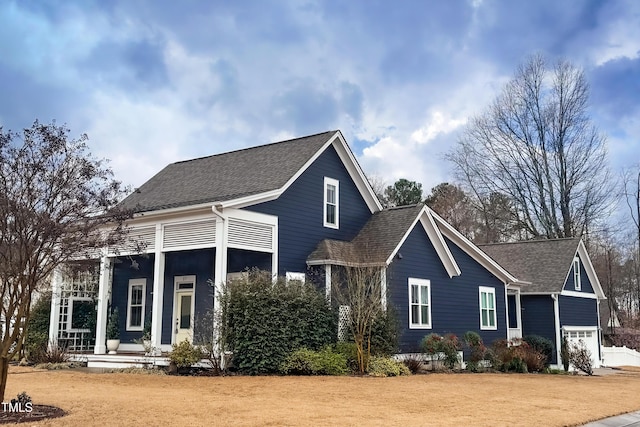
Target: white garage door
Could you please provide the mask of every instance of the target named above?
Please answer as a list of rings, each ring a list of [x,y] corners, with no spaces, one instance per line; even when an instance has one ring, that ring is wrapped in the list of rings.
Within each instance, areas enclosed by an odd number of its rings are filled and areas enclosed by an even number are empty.
[[[569,345],[575,344],[578,345],[579,341],[582,341],[591,353],[594,368],[600,367],[599,352],[599,346],[597,329],[596,327],[590,328],[565,326],[563,329],[563,334]]]

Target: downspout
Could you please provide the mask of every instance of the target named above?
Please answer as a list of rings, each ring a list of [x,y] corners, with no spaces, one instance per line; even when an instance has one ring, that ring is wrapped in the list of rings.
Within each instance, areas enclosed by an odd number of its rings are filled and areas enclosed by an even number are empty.
[[[560,329],[559,308],[559,303],[558,294],[550,294],[553,300],[554,308],[554,314],[556,337],[555,335],[556,347],[556,353],[557,361],[556,365],[560,366],[562,364],[561,357],[561,333]]]

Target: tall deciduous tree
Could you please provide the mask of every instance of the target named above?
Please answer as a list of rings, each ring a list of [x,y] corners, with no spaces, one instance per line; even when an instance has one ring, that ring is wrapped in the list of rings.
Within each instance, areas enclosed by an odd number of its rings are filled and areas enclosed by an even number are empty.
[[[402,178],[401,178],[392,185],[387,187],[384,193],[387,205],[391,207],[398,206],[403,206],[421,203],[423,197],[422,184]]]
[[[477,231],[478,225],[477,213],[468,196],[460,186],[444,182],[432,188],[430,193],[425,200],[426,204],[444,219],[469,239],[473,239]]]
[[[502,92],[484,113],[472,119],[455,147],[446,157],[453,163],[459,176],[476,197],[485,197],[493,193],[502,193],[510,198],[518,212],[517,226],[531,237],[557,238],[579,236],[595,225],[608,209],[611,186],[606,157],[605,140],[592,123],[587,111],[588,105],[589,87],[582,70],[564,60],[549,68],[542,56],[533,56],[518,68],[513,79],[507,83]]]
[[[36,121],[31,128],[25,129],[21,134],[0,129],[0,313],[4,322],[0,343],[0,400],[4,401],[8,364],[18,349],[29,319],[29,312],[33,294],[50,283],[50,277],[54,269],[65,262],[96,254],[95,249],[121,242],[125,233],[123,222],[130,214],[115,208],[123,193],[119,182],[115,181],[112,173],[102,160],[95,159],[89,154],[86,134],[77,139],[70,139],[68,128],[54,124],[42,124]]]

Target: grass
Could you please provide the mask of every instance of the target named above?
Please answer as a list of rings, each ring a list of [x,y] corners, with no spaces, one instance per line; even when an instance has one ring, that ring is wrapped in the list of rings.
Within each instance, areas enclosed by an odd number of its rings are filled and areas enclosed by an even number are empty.
[[[50,371],[12,367],[9,374],[6,400],[25,390],[33,399],[34,403],[59,406],[70,414],[62,418],[38,422],[37,426],[137,425],[231,425],[236,426],[273,425],[381,425],[471,425],[475,426],[518,425],[554,426],[579,425],[601,418],[640,409],[640,371],[626,371],[613,375],[588,377],[584,376],[527,374],[434,374],[389,378],[351,377],[243,377],[180,377],[115,373],[105,374],[89,373],[79,370]]]

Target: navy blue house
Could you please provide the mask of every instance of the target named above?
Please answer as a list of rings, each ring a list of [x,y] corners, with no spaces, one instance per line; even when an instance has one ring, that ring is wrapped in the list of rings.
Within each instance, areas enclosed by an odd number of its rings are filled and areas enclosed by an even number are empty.
[[[568,327],[591,326],[591,314],[597,317],[597,299],[576,297],[576,293],[602,292],[588,269],[580,269],[581,290],[576,290],[571,274],[562,284],[575,290],[557,292],[557,297],[534,295],[521,300],[521,279],[532,281],[477,247],[425,205],[383,209],[339,130],[171,164],[126,198],[122,205],[136,212],[129,222],[131,243],[103,251],[96,276],[74,281],[55,275],[50,339],[67,341],[72,350],[83,350],[89,334],[95,333],[94,354],[104,354],[108,306],[120,308],[121,351],[142,351],[138,341],[146,324],[151,324],[151,346],[166,352],[173,344],[198,334],[197,317],[216,305],[214,287],[255,267],[289,278],[304,280],[310,270],[319,271],[327,294],[331,298],[331,268],[360,263],[356,255],[366,254],[367,262],[380,266],[386,305],[393,305],[401,319],[401,352],[413,352],[425,335],[432,333],[461,335],[470,329],[479,333],[485,341],[521,337],[523,332],[552,336],[558,332],[532,314],[537,310],[553,322],[555,314],[570,335],[575,331]],[[73,309],[85,300],[97,300],[97,323],[95,331],[75,328]],[[575,330],[576,334],[583,334],[585,329]]]

